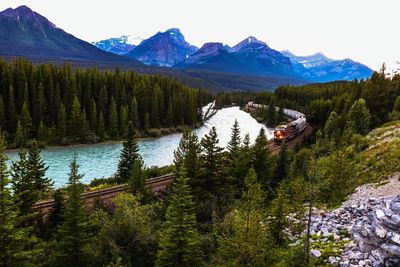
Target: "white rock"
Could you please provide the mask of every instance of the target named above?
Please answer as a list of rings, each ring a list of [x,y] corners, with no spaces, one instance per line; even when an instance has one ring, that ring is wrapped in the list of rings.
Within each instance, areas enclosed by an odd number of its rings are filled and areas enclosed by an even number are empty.
[[[313,248],[310,252],[311,256],[317,258],[321,257],[322,254],[321,253],[319,250],[315,250]]]
[[[385,216],[385,215],[384,211],[380,209],[376,209],[375,212],[378,219],[379,219]]]

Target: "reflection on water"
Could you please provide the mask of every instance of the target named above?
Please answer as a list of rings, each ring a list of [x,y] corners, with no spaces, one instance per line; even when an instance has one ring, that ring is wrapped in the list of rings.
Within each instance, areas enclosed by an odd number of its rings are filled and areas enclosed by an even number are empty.
[[[78,162],[80,166],[80,173],[84,174],[83,182],[88,182],[94,178],[109,177],[115,173],[121,148],[121,143],[103,143],[105,144],[84,145],[80,145],[64,147],[49,148],[42,151],[42,157],[48,167],[47,176],[52,178],[55,182],[55,186],[58,187],[66,183],[69,170],[69,163],[75,150],[78,156]],[[272,132],[256,121],[247,113],[240,110],[239,107],[231,107],[220,110],[206,123],[201,127],[195,131],[200,139],[208,133],[211,127],[215,126],[220,140],[220,146],[225,147],[230,139],[231,129],[235,119],[238,119],[242,137],[248,132],[253,143],[261,127],[266,128],[268,138],[272,138]],[[144,139],[139,141],[140,152],[147,166],[162,166],[172,164],[173,160],[173,151],[177,148],[182,134],[178,133],[158,138],[154,138]],[[6,153],[12,161],[17,159],[17,151],[11,151]]]

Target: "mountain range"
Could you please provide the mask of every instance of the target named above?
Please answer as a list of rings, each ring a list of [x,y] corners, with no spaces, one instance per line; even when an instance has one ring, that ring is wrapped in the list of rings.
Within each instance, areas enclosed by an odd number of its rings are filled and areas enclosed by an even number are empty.
[[[216,42],[205,43],[200,49],[189,44],[185,39],[179,29],[174,28],[163,32],[159,32],[148,39],[144,40],[135,47],[125,49],[126,53],[118,53],[137,60],[147,65],[170,67],[180,69],[191,69],[263,76],[280,76],[295,77],[312,82],[326,82],[340,80],[351,80],[371,77],[372,72],[371,68],[350,59],[337,60],[331,59],[320,53],[308,56],[297,56],[289,51],[278,51],[271,48],[264,42],[252,36],[249,37],[232,47]],[[112,52],[121,46],[121,42],[115,43],[109,41],[105,47],[101,41],[95,44],[100,48]],[[114,38],[105,40],[114,40]]]
[[[0,56],[9,60],[16,57],[24,57],[36,62],[50,62],[60,64],[68,62],[74,66],[89,67],[95,66],[104,69],[117,68],[130,69],[144,73],[168,75],[177,77],[188,85],[220,90],[271,90],[280,85],[292,84],[296,85],[314,82],[324,82],[336,80],[351,80],[355,78],[368,78],[373,71],[364,65],[349,59],[339,60],[332,60],[321,54],[304,57],[296,56],[287,51],[280,52],[271,48],[264,42],[254,37],[249,37],[232,47],[217,42],[204,44],[200,49],[188,43],[179,29],[173,28],[163,32],[159,32],[147,39],[142,39],[128,35],[99,41],[92,44],[77,38],[56,26],[44,17],[24,5],[14,9],[10,8],[0,12]]]

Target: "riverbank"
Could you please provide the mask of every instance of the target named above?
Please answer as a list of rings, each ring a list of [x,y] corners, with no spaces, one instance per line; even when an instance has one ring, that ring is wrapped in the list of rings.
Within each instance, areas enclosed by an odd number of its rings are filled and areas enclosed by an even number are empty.
[[[121,144],[125,139],[104,139],[106,140],[97,139],[100,141],[94,142],[78,142],[80,141],[75,142],[68,138],[63,138],[70,140],[62,143],[63,144],[57,143],[47,143],[43,141],[29,140],[26,141],[26,146],[23,148],[28,148],[32,143],[32,142],[36,141],[41,149],[50,149],[54,148],[71,147],[69,148],[84,146],[114,144]],[[161,137],[183,132],[185,128],[190,128],[194,130],[199,128],[204,124],[200,123],[195,126],[195,128],[187,126],[180,126],[168,128],[155,128],[149,129],[147,133],[142,131],[134,136],[139,140],[144,140]],[[11,147],[7,147],[6,152],[18,151],[20,148]]]

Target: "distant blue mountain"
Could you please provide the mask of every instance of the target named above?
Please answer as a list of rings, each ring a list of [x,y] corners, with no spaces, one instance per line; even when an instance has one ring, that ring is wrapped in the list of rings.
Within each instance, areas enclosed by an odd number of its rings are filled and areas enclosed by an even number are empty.
[[[340,80],[352,80],[356,79],[367,78],[371,76],[373,72],[373,70],[366,66],[350,59],[338,60],[334,60],[327,57],[321,53],[317,53],[309,56],[297,56],[288,51],[281,52],[288,57],[289,57],[292,63],[294,72],[301,77],[308,80],[318,82],[326,82]]]
[[[123,55],[126,54],[136,47],[135,43],[143,41],[138,37],[134,37],[130,35],[123,35],[123,36],[116,38],[111,38],[103,40],[96,42],[92,42],[92,44],[101,49],[105,51],[119,55]]]
[[[126,55],[127,56],[138,60],[148,65],[170,67],[182,61],[198,50],[198,48],[194,46],[189,44],[185,39],[180,30],[176,28],[172,28],[164,32],[159,32],[153,36],[148,39],[143,41]]]
[[[177,68],[184,68],[208,70],[265,76],[295,76],[291,64],[290,59],[279,52],[268,47],[266,43],[258,40],[254,37],[249,37],[238,44],[231,48],[225,46],[220,43],[207,43],[195,53],[182,62],[176,65]]]

